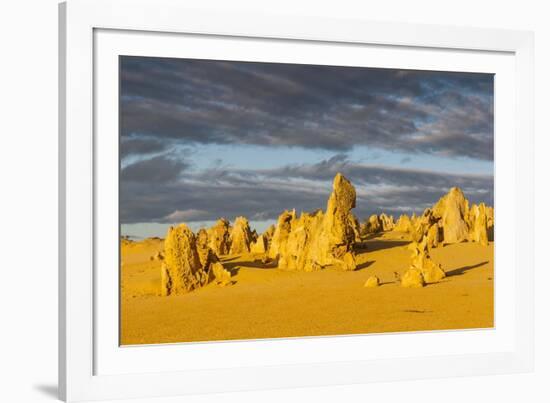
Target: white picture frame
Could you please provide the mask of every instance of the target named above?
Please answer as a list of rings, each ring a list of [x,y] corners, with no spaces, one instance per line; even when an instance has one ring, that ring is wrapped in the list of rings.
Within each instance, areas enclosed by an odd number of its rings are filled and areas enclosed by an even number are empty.
[[[235,15],[186,9],[184,3],[167,0],[71,0],[60,5],[60,80],[59,193],[60,212],[59,323],[59,390],[62,399],[68,401],[179,395],[255,389],[329,385],[439,377],[521,372],[532,371],[534,358],[533,335],[534,233],[533,108],[533,36],[530,32],[373,22],[359,20],[330,20],[309,17],[293,18],[259,14]],[[382,336],[399,343],[398,338],[416,343],[431,343],[439,338],[455,341],[463,347],[420,350],[411,354],[368,355],[366,346],[384,339],[353,337],[306,338],[283,342],[274,340],[196,344],[184,346],[142,347],[138,350],[119,349],[112,337],[112,321],[105,320],[112,300],[106,290],[118,287],[109,276],[98,275],[97,264],[105,256],[97,251],[103,237],[101,200],[98,196],[99,179],[111,169],[104,157],[109,149],[105,141],[97,142],[96,130],[105,122],[97,116],[109,108],[109,95],[97,86],[114,82],[104,59],[132,48],[131,40],[117,39],[116,35],[138,35],[141,49],[155,49],[162,54],[171,53],[182,34],[197,38],[224,38],[231,41],[277,41],[285,49],[297,44],[330,47],[333,51],[350,46],[381,49],[390,56],[399,51],[418,59],[423,53],[438,52],[440,60],[431,64],[429,55],[422,58],[425,68],[451,69],[453,61],[461,70],[492,71],[492,55],[502,55],[506,60],[497,76],[503,82],[501,95],[507,94],[508,103],[496,101],[496,130],[498,134],[496,160],[496,213],[500,218],[507,216],[510,224],[500,239],[502,255],[496,254],[496,265],[503,280],[496,287],[497,308],[505,306],[500,323],[497,315],[494,335],[501,343],[481,332],[398,334]],[[162,365],[168,356],[187,361],[187,366]],[[198,365],[207,357],[194,352],[210,349],[208,365]],[[245,350],[253,351],[254,360],[238,359]],[[258,352],[272,351],[264,356]]]

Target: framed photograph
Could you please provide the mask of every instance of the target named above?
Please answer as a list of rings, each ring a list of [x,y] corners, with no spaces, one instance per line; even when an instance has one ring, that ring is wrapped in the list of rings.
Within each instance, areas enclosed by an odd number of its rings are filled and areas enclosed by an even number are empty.
[[[170,0],[72,0],[60,5],[60,160],[59,380],[61,397],[66,401],[159,396],[531,371],[533,366],[533,35],[528,32],[252,14],[242,15],[192,10]]]

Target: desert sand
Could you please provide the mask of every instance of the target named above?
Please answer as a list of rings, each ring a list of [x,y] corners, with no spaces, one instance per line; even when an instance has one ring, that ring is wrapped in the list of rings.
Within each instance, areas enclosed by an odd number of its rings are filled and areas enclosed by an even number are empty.
[[[295,212],[282,212],[276,226],[259,235],[250,230],[246,218],[238,217],[233,223],[222,219],[212,228],[194,234],[183,224],[168,231],[166,239],[152,238],[137,242],[123,239],[121,247],[121,341],[122,345],[333,335],[480,328],[493,328],[494,267],[492,233],[493,211],[483,204],[470,206],[459,188],[453,188],[421,216],[403,216],[396,220],[384,214],[365,218],[361,225],[351,212],[355,204],[355,190],[345,178],[337,176],[325,210],[297,216]]]

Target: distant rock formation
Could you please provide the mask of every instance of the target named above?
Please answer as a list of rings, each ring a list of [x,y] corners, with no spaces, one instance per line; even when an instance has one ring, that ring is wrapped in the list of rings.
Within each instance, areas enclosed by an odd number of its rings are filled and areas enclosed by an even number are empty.
[[[441,225],[443,229],[443,242],[447,244],[462,242],[469,239],[469,228],[466,221],[468,212],[468,203],[464,196],[463,192],[458,187],[454,187],[435,204],[432,210],[435,218],[441,221]]]
[[[268,256],[269,250],[271,247],[271,242],[275,233],[275,225],[271,224],[264,232],[262,235],[264,239],[266,244],[266,248],[265,253],[266,253],[265,257],[266,259],[270,258]]]
[[[170,227],[164,242],[164,260],[161,266],[161,296],[184,294],[201,287],[219,278],[226,279],[231,274],[223,268],[216,255],[208,245],[208,233],[204,230],[200,230],[196,237],[190,229],[183,223],[176,227]]]
[[[494,208],[492,207],[487,206],[486,208],[487,218],[488,239],[490,241],[494,241]]]
[[[239,254],[246,253],[250,252],[250,246],[253,241],[253,235],[250,229],[248,221],[245,217],[241,216],[236,218],[231,231],[230,238],[231,243],[230,250],[229,254]]]
[[[392,231],[395,226],[394,220],[393,216],[389,216],[384,213],[383,213],[379,215],[379,220],[381,224],[382,228],[382,231],[386,232],[387,231]]]
[[[251,244],[255,242],[257,239],[259,235],[256,230],[257,229],[255,229],[250,232],[250,242]]]
[[[209,241],[207,232],[205,229],[201,229],[197,232],[196,239],[196,247],[199,258],[201,265],[201,267],[206,268],[211,264],[219,260],[216,254],[209,246]]]
[[[278,268],[286,270],[313,271],[320,269],[321,267],[313,258],[316,252],[313,249],[313,241],[322,231],[322,224],[324,216],[323,211],[319,211],[313,214],[303,212],[299,218],[293,218],[291,222],[291,228],[287,238],[286,243],[280,250],[278,257]]]
[[[420,242],[424,236],[427,236],[431,228],[431,233],[432,241],[430,244],[435,243],[437,244],[439,240],[438,219],[434,215],[430,208],[424,210],[423,214],[419,217],[415,217],[414,221],[411,221],[409,228],[409,232],[411,236],[413,242]]]
[[[264,234],[262,234],[257,237],[256,241],[251,244],[250,250],[252,253],[259,254],[265,254],[268,250],[268,244],[269,244],[267,236]]]
[[[426,233],[426,238],[428,247],[433,248],[437,248],[441,241],[440,232],[440,228],[438,224],[439,223],[433,223],[428,229]]]
[[[209,246],[214,252],[218,256],[222,256],[228,254],[230,250],[230,226],[229,221],[224,218],[220,218],[215,225],[208,229],[208,242]]]
[[[484,203],[480,203],[478,206],[474,204],[470,210],[469,214],[470,228],[470,239],[474,242],[480,243],[481,245],[486,246],[489,244],[488,229],[488,222],[487,211],[486,207]]]
[[[462,191],[458,188],[454,187],[433,206],[432,211],[437,224],[441,230],[438,235],[439,239],[435,241],[435,230],[427,231],[423,234],[432,236],[428,243],[430,247],[434,247],[440,243],[449,244],[467,241],[476,242],[484,246],[489,245],[489,240],[492,240],[492,231],[494,220],[492,219],[493,209],[485,206],[484,202],[478,205],[474,204],[470,206]]]
[[[296,219],[296,214],[294,210],[290,211],[285,211],[278,217],[277,224],[272,237],[268,255],[272,259],[278,258],[276,256],[282,255],[286,253],[286,246],[291,230],[292,226],[292,222]]]
[[[413,214],[410,218],[406,215],[401,215],[394,227],[395,231],[408,233],[412,241],[418,243],[425,239],[429,248],[436,247],[441,244],[451,244],[466,241],[477,242],[485,246],[492,240],[492,226],[495,221],[491,218],[493,210],[482,203],[470,206],[461,189],[454,187],[431,208],[426,208],[421,216]]]
[[[355,257],[352,250],[358,231],[355,218],[350,210],[355,207],[356,194],[353,186],[342,174],[337,174],[333,182],[333,190],[327,203],[326,212],[320,211],[311,214],[303,213],[297,219],[294,211],[290,212],[286,211],[279,217],[277,227],[274,234],[269,252],[270,258],[278,258],[278,267],[282,269],[306,271],[314,271],[326,266],[333,265],[343,270],[354,270],[356,266]]]
[[[373,234],[379,233],[382,229],[382,224],[379,219],[378,215],[374,214],[368,218],[368,220],[364,223],[362,232],[364,235]]]
[[[374,234],[382,232],[390,231],[394,229],[395,225],[393,216],[389,216],[383,213],[379,215],[374,214],[370,216],[362,226],[361,231],[362,235]]]
[[[271,242],[271,238],[272,239],[276,228],[273,224],[269,226],[262,235],[266,238],[268,242]]]
[[[349,217],[350,223],[349,223],[353,230],[355,238],[355,242],[361,242],[361,227],[358,219],[352,214],[350,214]]]
[[[412,226],[411,221],[408,215],[404,214],[402,214],[399,218],[397,222],[394,227],[395,232],[396,231],[403,232],[409,232]]]

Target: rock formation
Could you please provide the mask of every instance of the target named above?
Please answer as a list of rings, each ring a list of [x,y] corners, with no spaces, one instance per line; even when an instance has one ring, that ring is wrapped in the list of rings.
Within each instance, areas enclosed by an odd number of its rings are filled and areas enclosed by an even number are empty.
[[[190,229],[183,223],[176,227],[169,228],[164,244],[164,260],[161,266],[161,295],[167,296],[172,295],[184,294],[201,287],[218,278],[226,279],[231,274],[223,268],[216,255],[208,245],[208,233],[204,230],[200,230],[196,237]]]
[[[424,235],[429,235],[429,247],[435,247],[439,243],[449,244],[461,242],[469,240],[487,246],[492,238],[493,218],[492,220],[493,209],[482,203],[478,205],[474,204],[470,206],[462,191],[458,188],[454,187],[433,206],[432,210],[432,220],[433,224],[437,224],[440,229],[436,234],[436,229],[429,228],[428,231],[423,231]],[[438,240],[434,239],[437,234]]]
[[[469,228],[466,221],[468,212],[468,203],[464,196],[463,192],[458,187],[454,187],[435,204],[432,210],[435,218],[441,221],[441,226],[443,229],[443,243],[448,244],[462,242],[469,239]]]
[[[382,229],[382,224],[377,214],[372,214],[365,223],[363,227],[363,232],[365,235],[370,234],[375,234],[381,231]]]
[[[229,254],[239,254],[246,253],[250,252],[250,246],[253,240],[252,232],[251,232],[248,221],[245,217],[240,216],[236,218],[233,227],[231,231],[230,238],[231,244]]]
[[[418,217],[411,223],[409,231],[413,242],[420,242],[425,236],[430,238],[428,243],[430,247],[434,247],[438,245],[439,241],[439,225],[437,219],[430,208],[424,210],[423,214],[419,217]]]
[[[201,229],[197,232],[196,239],[196,246],[197,252],[199,256],[199,260],[201,264],[201,267],[206,268],[211,264],[218,261],[218,258],[215,252],[210,248],[209,243],[208,235],[206,229]]]
[[[396,231],[403,232],[409,232],[412,226],[410,218],[406,214],[402,214],[399,218],[397,222],[394,227],[395,232]]]
[[[257,239],[259,235],[256,230],[257,229],[255,229],[250,232],[250,242],[251,244],[255,242]]]
[[[313,214],[302,213],[299,218],[294,218],[291,222],[291,228],[287,238],[286,244],[281,248],[278,257],[278,268],[287,270],[310,271],[319,270],[321,267],[313,258],[316,251],[312,250],[314,240],[322,231],[322,226],[324,215],[321,210]]]
[[[151,261],[160,261],[164,260],[164,256],[162,252],[158,251],[160,252],[158,252],[152,256],[150,258]]]
[[[263,254],[267,252],[268,250],[268,240],[266,235],[262,234],[257,237],[256,241],[251,244],[250,250],[252,253],[259,254]]]
[[[419,288],[424,286],[425,282],[421,272],[419,269],[413,268],[411,267],[405,272],[401,278],[401,286],[408,288]]]
[[[370,234],[377,234],[375,233],[390,231],[394,229],[395,225],[393,216],[389,216],[383,213],[379,215],[374,214],[369,217],[367,221],[363,224],[361,232],[365,235]]]
[[[176,227],[170,227],[165,240],[165,259],[161,269],[162,285],[162,294],[166,295],[181,294],[189,292],[201,286],[204,279],[202,268],[198,253],[196,248],[195,237],[192,231],[183,223]]]
[[[286,246],[290,232],[291,232],[292,222],[296,219],[296,215],[294,210],[290,211],[284,211],[278,218],[276,228],[272,237],[268,255],[272,259],[278,258],[276,256],[282,255],[286,253]]]
[[[487,222],[488,240],[490,241],[494,241],[494,208],[489,206],[486,208],[487,218]]]
[[[223,286],[229,285],[231,282],[231,273],[223,267],[223,266],[220,262],[216,262],[211,265],[209,279],[211,281],[215,281],[218,285]]]
[[[439,244],[441,242],[440,235],[440,229],[438,223],[433,223],[428,229],[425,236],[426,236],[427,244],[429,248],[436,248]]]
[[[395,225],[393,216],[389,216],[384,213],[383,213],[379,215],[379,220],[380,222],[382,227],[382,231],[384,231],[384,232],[393,230]]]
[[[263,234],[267,241],[270,242],[273,237],[276,228],[273,224],[269,226]]]
[[[479,205],[473,205],[471,209],[469,215],[471,224],[470,229],[470,239],[474,242],[480,243],[481,245],[486,246],[489,244],[488,239],[488,220],[486,207],[484,203],[480,203]]]
[[[440,265],[434,262],[429,255],[428,242],[427,236],[420,242],[415,242],[409,246],[413,250],[411,266],[404,274],[401,279],[401,285],[404,287],[420,287],[427,283],[432,283],[440,281],[446,276],[445,272]]]
[[[358,219],[352,214],[350,214],[349,217],[349,223],[353,230],[354,234],[354,241],[357,242],[361,242],[361,227]]]
[[[333,190],[327,203],[327,207],[322,222],[321,230],[312,241],[311,260],[322,267],[329,265],[336,265],[345,270],[355,270],[355,258],[352,252],[352,247],[355,240],[355,233],[353,228],[348,224],[350,223],[351,209],[355,207],[356,199],[356,194],[355,189],[349,180],[345,178],[342,174],[338,173],[333,182]]]
[[[350,210],[355,207],[356,196],[354,187],[343,175],[337,174],[333,183],[333,189],[327,204],[326,212],[318,211],[312,214],[306,213],[301,214],[300,218],[296,218],[295,212],[285,212],[279,217],[278,222],[269,252],[271,258],[278,258],[278,267],[282,269],[309,271],[313,271],[326,266],[332,265],[344,270],[353,270],[357,267],[352,249],[356,239],[356,220]]]
[[[378,277],[374,276],[372,276],[368,278],[364,285],[364,287],[369,288],[374,288],[379,286],[380,285],[380,281]]]
[[[220,218],[215,225],[208,229],[208,242],[209,246],[214,252],[218,256],[222,256],[228,254],[230,250],[230,228],[229,221],[224,218]]]

